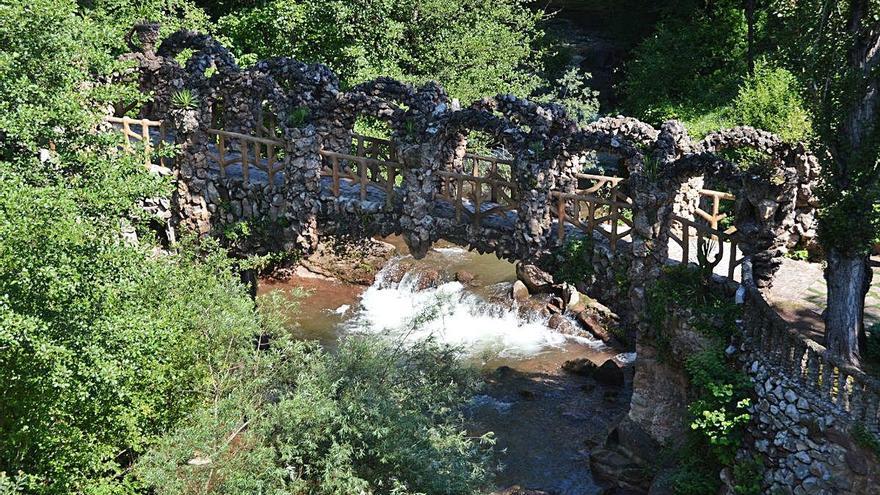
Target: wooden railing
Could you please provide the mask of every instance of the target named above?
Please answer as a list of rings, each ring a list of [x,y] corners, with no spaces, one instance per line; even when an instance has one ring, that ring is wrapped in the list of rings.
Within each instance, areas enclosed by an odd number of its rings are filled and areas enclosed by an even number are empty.
[[[707,189],[702,189],[699,191],[701,198],[709,198],[711,205],[711,211],[703,210],[699,205],[695,213],[706,221],[712,229],[719,230],[719,222],[729,217],[726,213],[721,212],[721,201],[735,201],[735,196],[729,193]],[[724,229],[725,233],[731,233],[736,230],[734,226],[727,229]]]
[[[208,129],[207,133],[215,138],[214,152],[209,152],[209,157],[215,160],[219,167],[221,177],[228,177],[228,168],[239,165],[242,179],[246,184],[250,182],[250,168],[253,167],[266,173],[269,184],[273,184],[275,175],[284,168],[278,163],[284,151],[284,142],[275,139],[259,137],[216,129]]]
[[[578,185],[573,193],[566,193],[558,191],[551,192],[551,197],[554,202],[551,212],[557,220],[557,230],[556,235],[559,242],[563,243],[567,233],[566,224],[573,226],[589,237],[596,231],[608,240],[612,253],[616,251],[619,241],[628,237],[632,228],[632,209],[631,200],[619,188],[623,179],[618,177],[587,174],[575,174]]]
[[[146,119],[133,119],[129,117],[116,117],[111,116],[105,117],[105,121],[111,123],[115,128],[119,127],[125,139],[123,143],[123,148],[126,152],[130,152],[134,151],[134,145],[143,145],[144,161],[145,167],[150,168],[153,163],[153,152],[157,150],[161,144],[165,142],[167,138],[165,124],[162,122]],[[160,166],[165,167],[165,161],[161,154],[158,158]],[[133,126],[138,127],[137,131],[131,128]]]
[[[388,139],[378,138],[354,133],[352,134],[353,140],[351,154],[357,156],[370,158],[376,160],[393,162],[397,160],[395,150],[392,142]]]
[[[392,207],[395,193],[394,188],[402,167],[398,162],[386,161],[360,156],[345,154],[323,150],[319,153],[326,159],[320,175],[331,178],[331,191],[334,197],[339,197],[341,193],[341,180],[349,180],[359,185],[359,196],[362,201],[368,198],[368,186],[372,185],[384,191],[386,207]]]
[[[673,215],[671,223],[679,228],[670,229],[670,237],[682,251],[680,259],[675,254],[670,254],[670,259],[686,263],[694,261],[700,262],[700,255],[699,250],[703,250],[704,262],[709,264],[713,269],[719,265],[724,266],[726,275],[730,280],[735,280],[736,268],[743,262],[744,258],[738,250],[738,243],[734,232],[727,233],[718,229],[714,229],[685,218]],[[676,232],[681,232],[681,237],[676,236]]]
[[[479,224],[483,218],[493,215],[505,216],[510,212],[514,212],[518,209],[519,195],[517,184],[493,173],[486,176],[470,175],[444,171],[438,171],[438,175],[440,184],[435,197],[443,199],[454,205],[456,221],[461,221],[463,212],[467,211],[473,224]]]

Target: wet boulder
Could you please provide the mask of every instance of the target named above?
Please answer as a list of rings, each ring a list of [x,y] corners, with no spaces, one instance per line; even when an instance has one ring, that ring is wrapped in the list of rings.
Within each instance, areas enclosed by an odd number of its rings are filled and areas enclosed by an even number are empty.
[[[552,276],[534,265],[522,263],[516,264],[516,274],[518,279],[523,282],[531,293],[539,293],[548,292],[552,290],[554,283]]]
[[[464,285],[469,285],[473,283],[475,276],[471,273],[467,271],[463,270],[457,270],[454,275],[454,279]]]
[[[514,300],[519,301],[523,301],[529,298],[529,290],[523,282],[518,280],[513,283],[511,291],[511,295]]]

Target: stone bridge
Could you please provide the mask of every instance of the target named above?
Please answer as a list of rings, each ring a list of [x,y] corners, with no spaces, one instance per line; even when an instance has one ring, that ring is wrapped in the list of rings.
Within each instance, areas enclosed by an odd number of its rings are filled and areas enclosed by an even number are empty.
[[[174,177],[175,192],[171,201],[149,206],[169,219],[173,232],[183,230],[209,236],[244,221],[262,223],[270,237],[251,249],[309,251],[316,246],[321,229],[376,235],[401,234],[416,257],[423,256],[435,240],[444,239],[510,260],[553,268],[565,244],[587,237],[608,263],[624,267],[628,282],[625,294],[613,294],[629,307],[639,331],[646,331],[646,288],[669,262],[693,262],[712,268],[722,282],[738,287],[748,315],[743,336],[756,363],[754,374],[776,370],[790,382],[815,387],[815,403],[849,421],[862,421],[874,432],[880,431],[880,387],[873,379],[832,359],[821,346],[788,327],[767,305],[764,295],[790,246],[813,240],[813,190],[819,162],[799,143],[788,143],[767,132],[745,127],[718,131],[696,141],[674,120],[658,129],[632,118],[610,117],[579,128],[560,106],[540,104],[510,95],[485,98],[463,107],[434,82],[416,87],[383,77],[343,91],[335,74],[323,66],[278,57],[240,69],[226,49],[208,36],[186,31],[174,33],[157,46],[158,26],[146,23],[133,29],[132,70],[124,75],[154,97],[132,117],[107,117],[108,125],[125,133],[124,147],[144,153],[146,166]],[[356,134],[356,124],[381,122],[388,128],[388,140]],[[742,152],[762,156],[760,163],[745,167],[736,162]],[[156,151],[175,144],[173,159]],[[175,60],[184,50],[192,53],[183,66]],[[603,164],[601,175],[583,163]],[[119,107],[116,115],[134,114],[134,109]],[[468,149],[473,141],[488,142],[479,149]]]

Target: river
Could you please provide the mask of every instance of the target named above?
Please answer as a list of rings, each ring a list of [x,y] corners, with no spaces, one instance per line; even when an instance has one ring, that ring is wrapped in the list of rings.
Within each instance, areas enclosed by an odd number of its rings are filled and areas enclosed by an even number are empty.
[[[624,363],[627,358],[591,339],[567,337],[547,327],[547,316],[533,308],[513,304],[509,295],[515,276],[514,266],[491,255],[479,255],[455,246],[438,244],[423,260],[413,260],[399,240],[390,239],[399,252],[382,268],[369,288],[302,273],[282,282],[261,281],[260,293],[299,287],[309,292],[302,299],[299,310],[293,317],[303,338],[316,339],[332,350],[339,336],[349,333],[396,333],[393,338],[416,339],[430,335],[466,350],[462,358],[482,370],[487,387],[468,404],[471,433],[494,432],[503,469],[496,477],[498,490],[515,485],[561,495],[591,495],[603,492],[589,473],[589,448],[602,442],[627,411],[629,388],[607,387],[596,383],[592,378],[572,375],[560,370],[566,360],[585,357],[598,364],[612,358]],[[454,279],[465,272],[473,276],[473,281],[464,283]]]

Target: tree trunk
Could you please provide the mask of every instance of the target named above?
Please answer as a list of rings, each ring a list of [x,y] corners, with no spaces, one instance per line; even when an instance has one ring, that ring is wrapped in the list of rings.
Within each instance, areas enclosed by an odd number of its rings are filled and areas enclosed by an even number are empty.
[[[747,23],[747,63],[749,75],[753,75],[755,66],[754,48],[755,26],[755,4],[756,0],[746,0],[746,5],[745,7]]]
[[[865,255],[853,256],[843,254],[833,248],[827,252],[827,266],[825,272],[827,287],[827,307],[825,315],[825,327],[826,347],[834,355],[856,366],[860,363],[859,342],[860,335],[864,333],[864,316],[865,298],[872,274],[868,263],[868,259]]]

